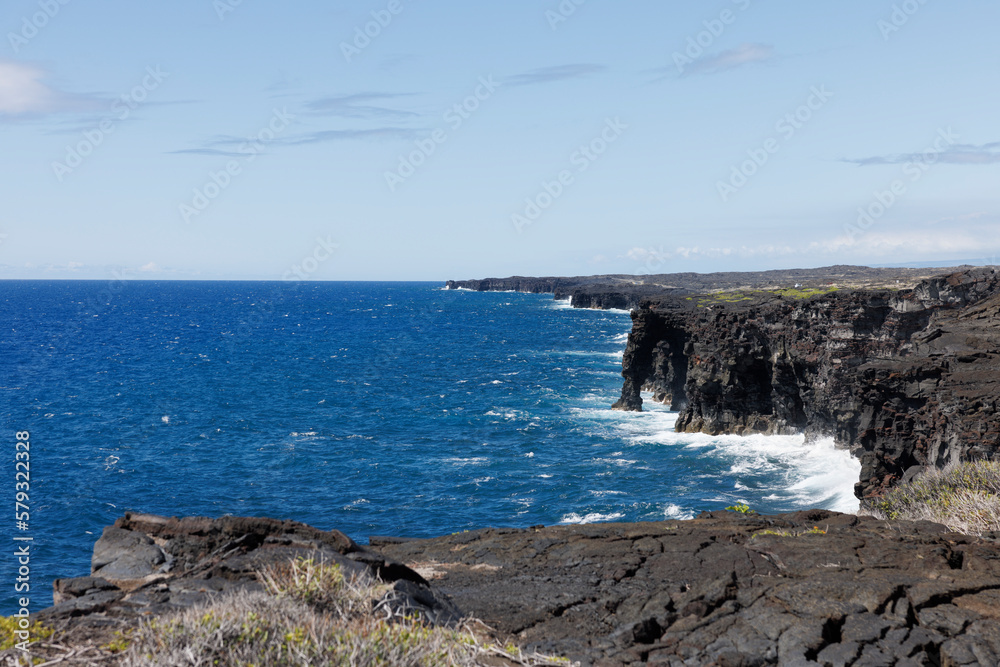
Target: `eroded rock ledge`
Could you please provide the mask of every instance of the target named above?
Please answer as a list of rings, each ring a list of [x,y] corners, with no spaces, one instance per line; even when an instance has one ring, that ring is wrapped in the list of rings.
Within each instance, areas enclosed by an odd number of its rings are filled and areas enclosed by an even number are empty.
[[[260,587],[253,573],[262,566],[301,556],[340,563],[347,572],[377,573],[396,584],[391,595],[403,611],[422,614],[430,623],[445,624],[469,614],[496,628],[499,638],[591,665],[826,665],[1000,665],[1000,545],[993,534],[978,539],[953,533],[938,524],[900,522],[890,526],[874,519],[819,510],[774,516],[744,515],[728,511],[705,513],[691,521],[480,530],[425,540],[372,539],[372,546],[362,547],[336,531],[322,531],[296,522],[228,517],[175,519],[131,514],[107,529],[95,548],[92,576],[55,582],[57,604],[36,616],[62,629],[61,643],[92,642],[139,620],[196,604],[240,587]]]

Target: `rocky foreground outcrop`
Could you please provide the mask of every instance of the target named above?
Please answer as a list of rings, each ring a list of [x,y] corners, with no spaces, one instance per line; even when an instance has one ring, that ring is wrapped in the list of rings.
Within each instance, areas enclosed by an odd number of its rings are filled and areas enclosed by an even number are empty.
[[[409,614],[419,614],[432,623],[447,624],[459,619],[460,612],[444,597],[437,594],[417,572],[356,543],[339,531],[323,531],[298,522],[259,518],[224,517],[216,520],[201,517],[175,518],[129,513],[105,529],[94,547],[90,576],[54,581],[54,605],[36,614],[37,619],[76,638],[103,637],[150,616],[158,616],[206,602],[213,596],[244,590],[262,590],[257,573],[271,566],[284,564],[301,557],[324,563],[337,563],[347,575],[378,577],[394,586],[383,601],[387,608]]]
[[[746,516],[733,512],[704,513],[696,520],[662,523],[567,526],[520,530],[489,530],[381,547],[379,551],[418,570],[459,607],[530,646],[593,665],[715,665],[731,667],[757,665],[900,665],[998,665],[1000,654],[1000,543],[947,532],[941,525],[925,523],[888,524],[873,519],[818,510],[778,516]]]
[[[499,639],[567,657],[584,665],[717,665],[721,667],[760,665],[945,665],[1000,665],[1000,545],[993,535],[978,539],[953,533],[938,524],[901,522],[890,526],[874,519],[817,510],[777,516],[746,515],[728,511],[705,513],[691,521],[480,530],[425,540],[374,539],[366,548],[335,531],[324,532],[295,522],[228,517],[218,520],[128,515],[107,529],[95,547],[91,577],[56,581],[56,605],[36,617],[63,630],[61,645],[92,641],[117,629],[242,588],[260,587],[254,572],[264,566],[303,556],[340,564],[346,571],[379,576],[395,584],[389,595],[399,611],[422,614],[429,623],[448,624],[468,614],[495,628]]]

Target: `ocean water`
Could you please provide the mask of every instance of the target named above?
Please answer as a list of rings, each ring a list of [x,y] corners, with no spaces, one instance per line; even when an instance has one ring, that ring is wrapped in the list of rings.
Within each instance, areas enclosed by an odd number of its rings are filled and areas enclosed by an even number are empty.
[[[172,515],[241,515],[286,518],[344,532],[363,544],[369,535],[430,536],[489,526],[681,519],[743,501],[763,513],[817,507],[855,511],[852,489],[861,466],[829,441],[806,445],[802,437],[713,437],[673,433],[674,414],[647,402],[647,412],[625,413],[609,410],[621,388],[621,359],[631,322],[627,312],[574,309],[545,295],[449,291],[430,283],[98,282],[0,281],[0,407],[8,457],[7,495],[13,506],[15,432],[30,431],[30,529],[19,532],[11,516],[7,537],[32,536],[31,585],[34,611],[50,603],[52,579],[88,574],[92,546],[103,528],[128,510]],[[17,562],[8,557],[1,562],[7,614],[13,612]]]

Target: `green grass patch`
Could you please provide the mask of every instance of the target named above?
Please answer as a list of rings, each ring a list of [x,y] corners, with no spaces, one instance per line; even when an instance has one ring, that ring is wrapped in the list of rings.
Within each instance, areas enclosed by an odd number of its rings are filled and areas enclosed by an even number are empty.
[[[721,291],[689,297],[685,300],[696,302],[697,307],[702,308],[719,305],[736,304],[765,296],[775,296],[788,299],[801,300],[832,293],[841,288],[834,286],[815,288],[785,288],[765,290],[740,291],[742,290]]]
[[[792,288],[772,290],[768,290],[768,293],[776,295],[783,298],[795,299],[800,300],[828,294],[838,290],[838,287],[830,286],[822,288]]]

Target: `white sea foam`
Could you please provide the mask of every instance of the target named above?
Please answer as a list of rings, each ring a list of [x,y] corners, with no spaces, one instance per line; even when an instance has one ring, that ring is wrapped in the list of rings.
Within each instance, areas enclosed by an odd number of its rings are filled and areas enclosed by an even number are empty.
[[[563,516],[559,523],[564,524],[586,524],[613,521],[624,517],[624,513],[616,512],[603,514],[594,512],[582,516],[576,513],[571,513]]]
[[[496,409],[492,409],[485,413],[483,413],[487,416],[502,417],[508,420],[515,420],[523,418],[526,416],[523,410],[509,410],[501,412]]]
[[[637,463],[639,461],[630,459],[618,458],[595,458],[594,463],[601,463],[623,467],[628,467]]]
[[[833,438],[828,438],[809,445],[809,452],[800,463],[800,468],[807,476],[785,490],[801,502],[807,502],[817,498],[825,508],[842,512],[853,513],[858,511],[859,501],[854,495],[854,484],[859,478],[862,464],[848,452],[836,447]]]
[[[453,458],[444,459],[444,463],[449,463],[456,467],[475,466],[486,465],[490,460],[486,457],[479,457],[461,458],[455,457]]]
[[[578,408],[571,410],[575,416],[600,431],[604,429],[639,447],[654,445],[680,448],[699,459],[705,459],[708,468],[722,469],[723,473],[694,471],[692,477],[726,482],[737,495],[760,497],[787,511],[816,507],[851,513],[858,511],[859,503],[852,490],[860,472],[860,462],[847,451],[837,447],[831,438],[808,442],[803,435],[781,436],[712,436],[704,434],[676,433],[674,429],[678,414],[669,412],[665,406],[653,402],[651,393],[643,392],[644,412],[624,412],[603,408]],[[593,461],[636,470],[635,452],[617,453]],[[718,499],[730,505],[734,497]]]
[[[664,509],[664,514],[667,519],[671,519],[684,520],[693,519],[695,515],[692,511],[685,510],[675,504],[669,504]]]
[[[851,513],[858,511],[859,502],[854,496],[853,489],[860,472],[860,462],[843,449],[836,447],[832,438],[807,443],[803,435],[785,436],[711,436],[703,434],[680,434],[669,429],[648,435],[635,437],[634,441],[682,447],[719,460],[728,464],[727,476],[732,477],[735,491],[745,492],[755,488],[760,492],[772,492],[763,498],[780,503],[788,509],[818,507]]]

